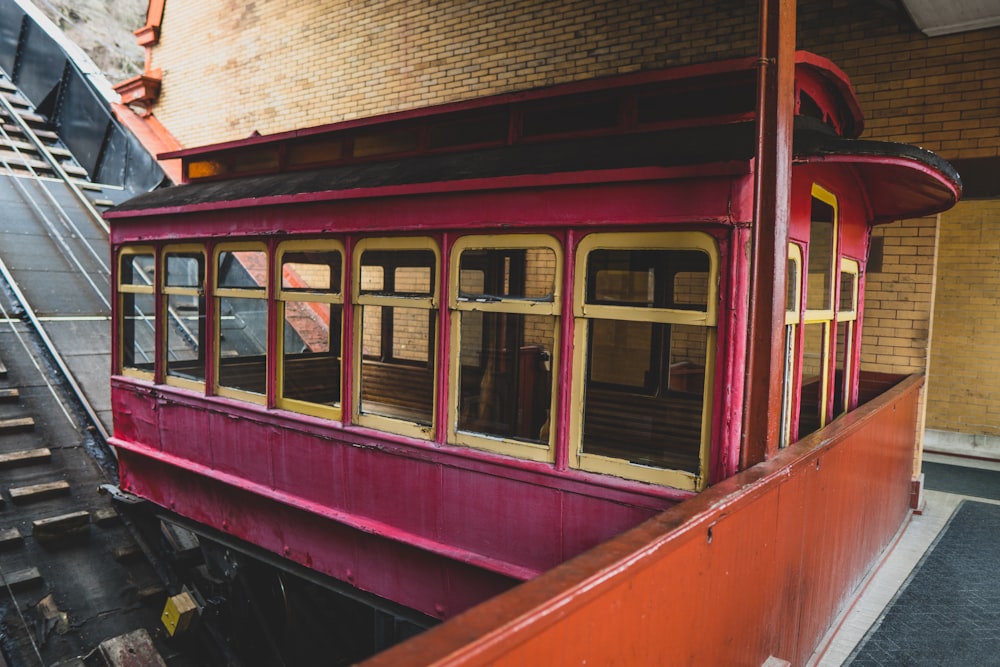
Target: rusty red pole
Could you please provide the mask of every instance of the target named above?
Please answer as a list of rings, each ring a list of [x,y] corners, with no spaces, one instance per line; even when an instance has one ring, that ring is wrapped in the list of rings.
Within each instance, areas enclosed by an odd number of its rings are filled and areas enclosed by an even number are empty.
[[[794,113],[794,80],[796,0],[760,0],[759,59],[757,106],[757,140],[755,166],[754,216],[751,243],[751,264],[747,362],[741,456],[741,469],[766,459],[777,447],[780,426],[783,349],[785,275],[790,211],[792,136]]]

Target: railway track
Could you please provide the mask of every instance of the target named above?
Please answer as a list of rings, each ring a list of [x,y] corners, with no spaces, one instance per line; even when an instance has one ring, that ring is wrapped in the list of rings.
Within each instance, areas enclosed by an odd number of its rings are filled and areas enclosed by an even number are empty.
[[[152,566],[151,549],[119,504],[99,490],[117,482],[115,460],[104,441],[111,428],[109,389],[110,351],[110,276],[106,227],[98,212],[126,195],[122,191],[92,183],[41,117],[4,75],[0,75],[0,380],[0,665],[116,665],[115,654],[144,655],[147,664],[202,665],[177,641],[165,646],[160,616],[167,593],[165,569]]]

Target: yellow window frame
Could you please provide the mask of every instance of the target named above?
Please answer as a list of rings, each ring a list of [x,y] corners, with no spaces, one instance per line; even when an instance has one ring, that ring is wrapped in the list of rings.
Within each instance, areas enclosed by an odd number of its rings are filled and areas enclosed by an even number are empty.
[[[125,294],[146,294],[154,299],[152,316],[154,325],[154,341],[157,335],[155,328],[157,324],[155,294],[158,267],[155,246],[126,246],[119,249],[118,258],[118,318],[116,325],[118,344],[115,361],[115,368],[122,375],[139,379],[153,381],[155,376],[155,348],[153,360],[154,370],[146,371],[133,367],[126,367],[124,363],[124,350],[123,346],[125,322],[126,318],[124,310]],[[139,255],[150,255],[154,261],[154,275],[148,285],[137,285],[123,282],[124,268],[127,258]]]
[[[804,309],[802,324],[822,324],[822,353],[820,373],[820,428],[825,427],[828,422],[828,411],[831,351],[831,325],[836,316],[837,300],[837,290],[835,286],[839,281],[838,263],[839,249],[840,215],[838,199],[836,195],[818,184],[814,183],[811,189],[812,197],[832,207],[833,211],[833,244],[831,252],[830,278],[831,282],[830,297],[830,307],[822,309]],[[802,279],[808,280],[808,266]]]
[[[187,244],[166,245],[161,251],[157,267],[161,289],[162,301],[158,306],[157,321],[164,323],[159,334],[164,357],[169,356],[168,341],[168,329],[171,325],[167,304],[170,296],[188,296],[204,300],[209,269],[206,248],[201,244]],[[166,266],[168,258],[174,254],[201,254],[204,268],[201,285],[194,287],[168,286]],[[163,363],[164,384],[204,392],[207,384],[204,380],[194,380],[169,374],[168,361],[165,357]],[[206,342],[199,337],[199,345],[204,351]],[[207,366],[208,361],[206,352],[204,360]],[[201,317],[207,317],[207,312],[203,312]],[[207,310],[207,302],[203,304]],[[207,373],[207,367],[202,371]]]
[[[791,444],[794,409],[794,386],[797,338],[802,302],[802,250],[798,244],[789,243],[787,260],[789,265],[794,265],[793,280],[786,279],[786,289],[794,289],[790,306],[786,293],[785,333],[782,392],[781,426],[779,449]]]
[[[235,242],[219,244],[213,248],[211,278],[213,289],[212,296],[214,300],[214,331],[212,345],[214,370],[215,368],[213,393],[225,397],[263,405],[267,403],[267,389],[270,385],[267,375],[268,355],[268,340],[271,334],[269,325],[265,330],[265,392],[260,394],[220,384],[222,358],[221,349],[222,321],[221,302],[223,298],[257,299],[265,302],[265,310],[268,310],[268,288],[266,284],[259,288],[245,288],[219,287],[219,260],[223,252],[258,252],[263,254],[266,262],[270,261],[268,247],[263,242]],[[272,280],[270,266],[265,273],[267,280]]]
[[[438,386],[436,366],[438,357],[438,317],[433,318],[434,325],[431,333],[433,340],[429,341],[431,358],[429,362],[433,378],[432,417],[430,426],[398,418],[361,412],[361,402],[362,338],[362,311],[358,306],[370,305],[388,307],[419,308],[434,311],[440,307],[441,252],[436,241],[430,237],[377,237],[360,239],[354,246],[352,256],[352,304],[354,308],[352,356],[352,421],[359,425],[420,439],[434,439],[437,409],[441,391]],[[430,294],[424,297],[400,297],[371,294],[361,294],[361,260],[363,253],[370,250],[430,250],[434,256],[434,284]]]
[[[460,390],[458,390],[461,358],[461,332],[460,319],[463,312],[505,313],[553,316],[553,344],[551,364],[553,375],[549,411],[551,425],[555,419],[558,394],[556,390],[556,370],[559,366],[561,296],[564,258],[561,244],[555,237],[545,234],[461,236],[452,246],[450,255],[448,300],[451,334],[449,372],[450,385],[455,389],[449,395],[447,439],[450,443],[540,462],[554,462],[556,429],[550,427],[548,443],[540,444],[458,430]],[[487,302],[462,300],[458,295],[461,254],[467,250],[526,249],[543,248],[552,250],[556,259],[555,280],[552,301],[538,301],[520,298],[504,298]]]
[[[276,352],[277,356],[275,389],[276,407],[304,414],[334,420],[341,420],[343,400],[343,367],[337,379],[341,400],[335,405],[319,404],[283,396],[284,379],[284,366],[285,304],[289,302],[308,303],[324,303],[333,306],[343,306],[344,302],[343,288],[345,276],[346,252],[343,244],[338,240],[320,240],[296,241],[282,242],[277,248],[273,279],[276,305],[277,341]],[[340,291],[286,291],[283,287],[283,268],[285,254],[304,251],[317,252],[338,252],[341,257],[341,272],[339,278]],[[343,362],[343,329],[339,335],[340,347],[337,351],[338,358]]]
[[[572,393],[572,405],[580,407],[574,410],[569,423],[570,465],[577,469],[699,492],[707,485],[706,470],[710,451],[717,331],[719,276],[719,249],[715,238],[705,232],[648,232],[644,233],[595,233],[585,236],[577,245],[574,294],[574,347]],[[609,319],[656,323],[700,325],[707,328],[701,425],[701,446],[699,454],[699,473],[635,464],[623,459],[583,452],[583,407],[585,398],[587,334],[590,319]],[[666,308],[645,308],[586,304],[587,262],[590,252],[598,249],[633,250],[691,250],[704,252],[709,259],[708,294],[705,312]]]

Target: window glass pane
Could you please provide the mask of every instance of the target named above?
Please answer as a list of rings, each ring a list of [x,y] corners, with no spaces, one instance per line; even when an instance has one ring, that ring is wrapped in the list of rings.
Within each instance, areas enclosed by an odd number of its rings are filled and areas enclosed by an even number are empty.
[[[852,382],[851,378],[853,372],[850,366],[850,356],[854,327],[854,321],[836,323],[837,332],[835,352],[836,356],[835,363],[836,372],[834,386],[834,414],[838,415],[847,411],[849,394]]]
[[[205,330],[205,315],[203,299],[194,296],[170,294],[166,298],[168,314],[167,318],[166,371],[168,375],[204,382],[205,376],[202,342]]]
[[[633,463],[697,473],[700,467],[701,433],[708,334],[704,326],[612,322],[613,328],[632,334],[629,346],[609,345],[601,336],[610,329],[600,326],[602,321],[592,321],[587,352],[588,376],[585,395],[582,452],[623,459]]]
[[[306,291],[340,293],[341,289],[342,258],[340,252],[332,251],[302,252],[284,253],[282,264],[282,289],[288,291]]]
[[[856,291],[857,275],[851,272],[840,272],[840,288],[839,311],[843,313],[856,311]]]
[[[250,298],[219,298],[219,385],[263,395],[266,391],[267,307],[266,299]]]
[[[201,288],[204,278],[204,256],[200,253],[193,252],[189,253],[168,253],[166,257],[166,274],[165,285],[175,287]]]
[[[297,302],[286,302],[285,307],[285,321],[282,352],[284,365],[282,397],[321,404],[340,405],[340,337],[342,307],[323,303]]]
[[[122,335],[121,346],[123,367],[147,371],[153,370],[155,354],[155,308],[154,295],[150,293],[134,293],[122,292]]]
[[[431,317],[433,311],[425,309],[372,306],[363,306],[362,313],[363,360],[361,366],[361,412],[399,418],[426,424],[431,424],[433,401],[433,372],[429,360],[432,340]]]
[[[375,265],[373,266],[361,266],[361,288],[362,292],[381,292],[384,288],[384,274],[383,267]]]
[[[145,253],[141,254],[122,254],[121,271],[119,278],[120,284],[127,285],[152,286],[153,282],[155,262],[152,253]]]
[[[823,390],[823,373],[827,357],[825,349],[825,324],[821,322],[803,324],[803,347],[801,365],[801,389],[799,411],[799,434],[800,438],[819,429],[821,425],[821,417]]]
[[[547,442],[548,414],[551,398],[551,358],[555,318],[551,316],[536,316],[501,313],[462,312],[461,319],[462,363],[460,367],[459,429],[505,438],[512,438],[535,442]]]
[[[792,259],[787,260],[786,281],[786,301],[785,308],[786,312],[791,313],[797,312],[799,303],[798,302],[799,277],[798,262]]]
[[[217,283],[220,288],[263,289],[267,286],[268,267],[267,254],[261,251],[221,251],[218,256],[218,272]]]
[[[807,310],[832,310],[833,266],[835,247],[835,209],[815,196],[812,200],[812,210],[810,230],[810,244],[808,250],[808,263]]]
[[[434,290],[434,277],[435,256],[433,252],[428,250],[405,250],[401,251],[369,250],[361,254],[361,293],[377,293],[398,296],[423,296],[432,294]]]
[[[459,289],[460,298],[468,299],[513,298],[552,301],[555,291],[557,257],[551,248],[526,248],[528,249],[468,250],[462,253],[460,258]]]
[[[708,299],[708,274],[710,267],[709,257],[705,253],[695,250],[635,250],[599,249],[589,253],[587,264],[587,303],[706,311]]]

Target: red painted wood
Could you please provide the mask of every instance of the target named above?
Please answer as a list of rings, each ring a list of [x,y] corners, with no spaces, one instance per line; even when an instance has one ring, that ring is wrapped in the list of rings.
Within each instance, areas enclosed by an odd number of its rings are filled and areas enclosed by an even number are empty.
[[[696,664],[758,667],[771,655],[804,665],[828,626],[906,517],[921,377],[914,376],[860,409],[775,455],[774,459],[748,469],[589,552],[458,617],[364,663],[368,667],[387,665],[573,665]]]

